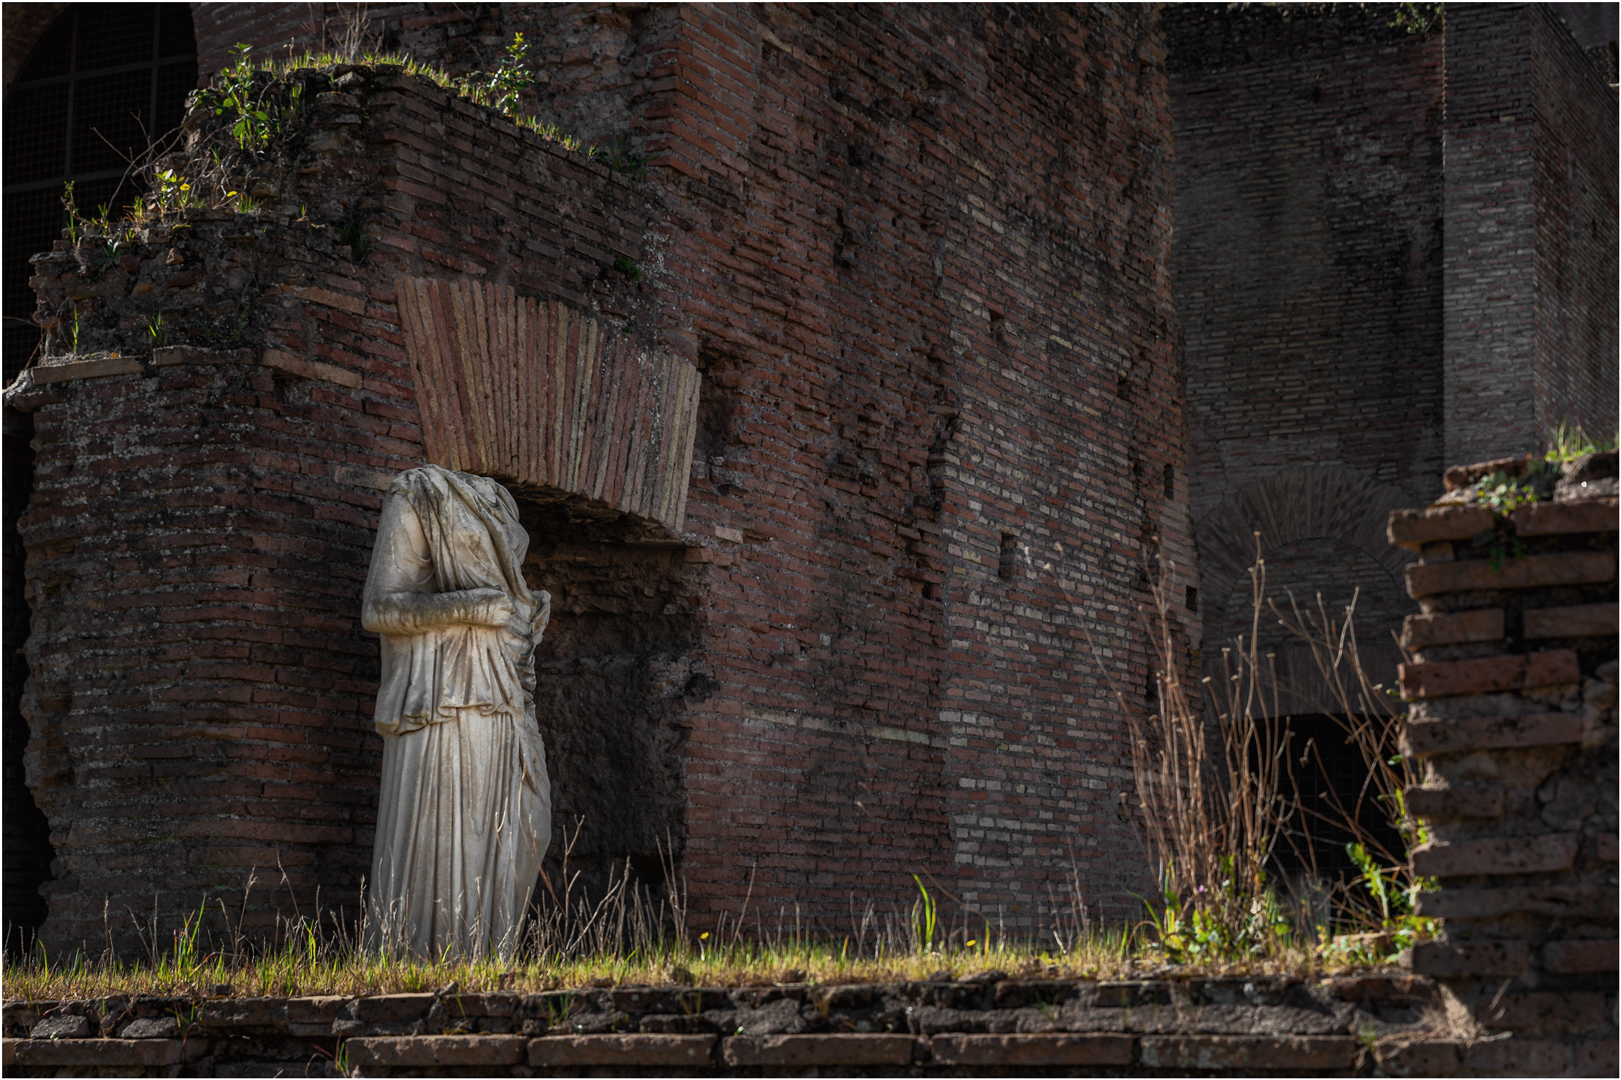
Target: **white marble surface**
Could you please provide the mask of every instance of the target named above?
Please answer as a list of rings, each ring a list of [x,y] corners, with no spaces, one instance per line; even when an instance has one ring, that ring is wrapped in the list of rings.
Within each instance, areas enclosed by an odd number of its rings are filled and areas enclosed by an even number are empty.
[[[519,944],[525,910],[551,833],[550,783],[534,710],[534,652],[550,615],[550,595],[529,590],[520,571],[528,540],[510,493],[492,480],[431,465],[399,474],[385,500],[364,596],[363,626],[382,636],[382,670],[374,721],[385,742],[374,857],[367,887],[367,944],[390,955],[428,957],[510,956]]]

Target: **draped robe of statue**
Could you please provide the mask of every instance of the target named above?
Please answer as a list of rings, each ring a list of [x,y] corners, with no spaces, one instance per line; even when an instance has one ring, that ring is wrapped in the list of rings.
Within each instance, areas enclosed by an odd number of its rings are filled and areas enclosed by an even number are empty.
[[[511,956],[551,832],[550,786],[542,740],[535,720],[533,655],[550,614],[550,595],[530,592],[520,571],[528,540],[510,493],[491,480],[430,465],[398,475],[387,492],[364,595],[363,626],[381,635],[381,676],[374,721],[385,743],[375,845],[367,899],[367,945],[392,955],[425,958]]]

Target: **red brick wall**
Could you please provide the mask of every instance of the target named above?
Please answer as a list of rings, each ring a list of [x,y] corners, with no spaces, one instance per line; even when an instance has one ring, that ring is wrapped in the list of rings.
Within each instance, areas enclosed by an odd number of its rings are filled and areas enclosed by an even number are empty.
[[[43,434],[36,502],[24,526],[31,578],[54,602],[30,641],[41,785],[66,868],[52,895],[52,940],[99,936],[104,893],[149,908],[151,891],[229,890],[278,849],[300,897],[347,898],[367,864],[376,745],[366,717],[376,652],[355,618],[381,478],[420,459],[420,443],[391,284],[399,274],[485,276],[621,323],[705,371],[701,435],[679,565],[656,564],[627,594],[612,528],[540,514],[533,574],[579,599],[559,617],[555,677],[584,677],[592,635],[644,593],[670,628],[640,668],[677,687],[637,720],[675,731],[644,743],[671,761],[682,799],[670,813],[700,922],[735,907],[752,872],[761,911],[798,903],[809,925],[842,930],[852,899],[904,911],[920,871],[1007,926],[1040,928],[1074,861],[1093,913],[1130,911],[1147,874],[1124,808],[1132,783],[1116,691],[1137,707],[1150,663],[1135,617],[1163,553],[1178,569],[1159,579],[1179,602],[1192,578],[1176,317],[1169,297],[1169,129],[1162,50],[1152,10],[1048,9],[988,19],[980,9],[819,9],[803,12],[680,7],[671,20],[603,31],[636,37],[634,84],[597,55],[564,107],[642,140],[653,160],[641,186],[417,82],[363,74],[315,87],[309,150],[256,218],[202,216],[184,236],[150,236],[106,296],[84,295],[92,261],[63,252],[39,279],[49,310],[82,297],[80,352],[119,350],[103,378],[44,383],[30,402]],[[569,9],[540,44],[564,58],[559,42],[616,16],[605,7]],[[246,314],[246,356],[227,356],[191,326]],[[196,657],[158,611],[196,612],[220,655]],[[127,642],[99,675],[82,665],[85,626]],[[559,794],[600,782],[584,742],[567,750]],[[160,309],[188,351],[148,359],[146,323]],[[190,433],[188,503],[168,507],[175,471],[162,455]],[[362,222],[369,248],[358,262],[335,227]],[[611,271],[617,255],[645,270],[640,287]],[[115,578],[124,597],[111,615],[97,596]],[[249,269],[256,296],[222,294]],[[86,451],[82,431],[118,432]],[[267,226],[262,244],[232,242]]]
[[[695,24],[676,49],[673,97],[648,138],[668,205],[669,333],[722,378],[724,423],[705,465],[695,469],[690,532],[742,531],[737,564],[715,580],[711,661],[724,687],[691,734],[688,875],[715,908],[734,905],[754,859],[766,907],[799,901],[834,931],[843,926],[851,895],[904,906],[917,869],[1012,925],[1039,925],[1052,879],[1075,858],[1092,901],[1124,910],[1145,869],[1116,806],[1129,780],[1114,689],[1139,695],[1147,670],[1141,635],[1130,625],[1140,561],[1163,534],[1165,464],[1179,496],[1182,437],[1166,266],[1169,225],[1161,57],[1151,21],[1098,11],[1024,13],[1006,22],[948,10],[781,12],[762,25],[731,11],[682,10]],[[1189,562],[1186,535],[1167,534],[1163,544]],[[1017,553],[1000,576],[1004,535]]]
[[[1177,227],[1171,268],[1187,354],[1192,509],[1201,558],[1205,651],[1211,653],[1250,631],[1252,563],[1259,529],[1274,598],[1323,596],[1334,607],[1350,602],[1357,589],[1361,641],[1394,673],[1387,629],[1412,607],[1399,588],[1402,555],[1383,544],[1383,523],[1389,510],[1431,497],[1442,464],[1441,181],[1442,37],[1392,29],[1387,6],[1251,5],[1237,11],[1206,5],[1177,5],[1166,14],[1175,137]],[[1279,635],[1268,630],[1269,646],[1292,651]]]
[[[1546,8],[1537,4],[1530,13],[1533,109],[1537,131],[1533,143],[1533,198],[1536,229],[1534,268],[1537,291],[1534,319],[1537,423],[1542,432],[1567,419],[1597,436],[1614,435],[1617,421],[1617,97],[1563,24]]]
[[[1446,460],[1454,462],[1492,459],[1531,451],[1537,443],[1534,353],[1534,253],[1532,48],[1527,5],[1471,5],[1449,7],[1446,31],[1445,204],[1446,305],[1445,310]]]

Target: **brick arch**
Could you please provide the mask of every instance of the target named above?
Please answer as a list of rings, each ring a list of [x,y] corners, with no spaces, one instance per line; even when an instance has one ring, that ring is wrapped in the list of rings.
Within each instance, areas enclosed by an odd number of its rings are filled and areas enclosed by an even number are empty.
[[[1245,576],[1257,553],[1255,534],[1260,532],[1262,556],[1285,546],[1312,539],[1332,540],[1361,550],[1399,581],[1412,555],[1389,544],[1385,534],[1389,511],[1422,503],[1399,486],[1379,484],[1358,471],[1335,467],[1301,467],[1280,472],[1230,492],[1220,505],[1197,521],[1194,531],[1201,571],[1212,606],[1204,616],[1207,629],[1221,626],[1231,585]]]

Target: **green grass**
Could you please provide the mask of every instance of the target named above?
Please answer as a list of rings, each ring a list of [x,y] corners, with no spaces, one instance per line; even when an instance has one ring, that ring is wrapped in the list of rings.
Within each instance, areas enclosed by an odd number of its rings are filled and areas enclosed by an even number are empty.
[[[1546,441],[1549,447],[1544,456],[1545,461],[1562,464],[1592,453],[1616,451],[1621,431],[1606,440],[1589,436],[1580,424],[1573,424],[1567,419],[1559,422],[1548,434]]]
[[[1308,976],[1349,966],[1343,962],[1324,965],[1311,949],[1297,949],[1250,962],[1209,962],[1169,966],[1155,947],[1128,945],[1124,930],[1111,930],[1086,938],[1065,952],[1019,942],[914,952],[876,950],[857,957],[851,941],[780,944],[742,942],[709,949],[703,940],[690,947],[663,946],[637,954],[576,957],[570,960],[405,961],[366,955],[356,951],[292,944],[241,961],[218,953],[178,954],[132,962],[113,961],[7,962],[0,973],[5,1001],[91,999],[113,994],[274,996],[367,995],[433,991],[454,983],[461,993],[515,991],[520,993],[599,986],[650,985],[729,986],[787,983],[837,984],[964,979],[993,971],[1011,977],[1050,979],[1113,979],[1172,973],[1184,975],[1285,974]]]

